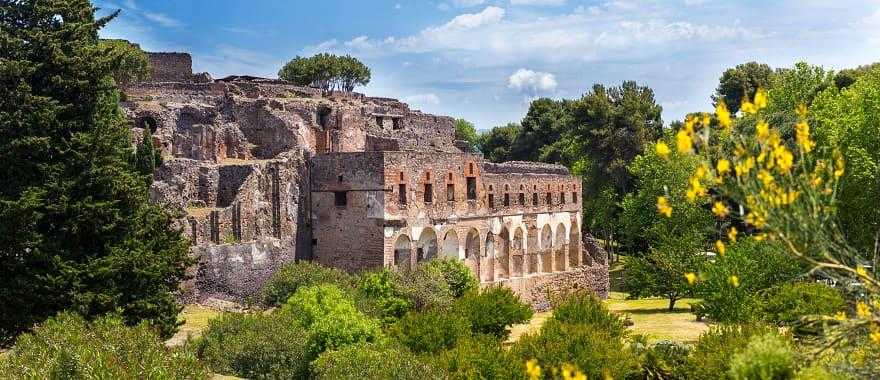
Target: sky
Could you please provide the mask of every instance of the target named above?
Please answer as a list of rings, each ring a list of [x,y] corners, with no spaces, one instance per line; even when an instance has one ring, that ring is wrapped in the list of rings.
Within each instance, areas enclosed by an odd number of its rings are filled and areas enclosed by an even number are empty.
[[[100,15],[120,8],[122,14],[101,32],[102,37],[127,39],[150,51],[184,51],[193,54],[194,72],[208,72],[216,78],[234,74],[276,77],[278,69],[290,58],[324,52],[354,55],[372,68],[372,82],[356,90],[371,96],[398,98],[425,112],[465,118],[482,130],[522,120],[530,101],[538,97],[579,98],[597,83],[615,86],[628,79],[653,89],[667,124],[690,112],[710,110],[712,93],[723,70],[748,61],[759,61],[775,67],[790,67],[799,60],[837,70],[880,61],[880,0],[788,0],[766,1],[732,0],[602,0],[598,1],[552,0],[94,0]]]

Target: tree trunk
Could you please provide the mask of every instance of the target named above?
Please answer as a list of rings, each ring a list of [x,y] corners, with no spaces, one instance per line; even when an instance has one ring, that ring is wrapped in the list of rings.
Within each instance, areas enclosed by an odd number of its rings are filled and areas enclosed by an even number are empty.
[[[669,299],[669,306],[668,311],[670,311],[670,312],[674,311],[674,307],[677,300],[677,297],[674,296],[670,296]]]

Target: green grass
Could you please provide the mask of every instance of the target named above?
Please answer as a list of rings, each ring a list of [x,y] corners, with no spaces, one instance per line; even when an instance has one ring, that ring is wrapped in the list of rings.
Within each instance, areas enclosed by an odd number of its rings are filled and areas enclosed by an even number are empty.
[[[178,318],[183,323],[180,327],[178,332],[170,339],[165,344],[169,346],[176,346],[184,343],[190,337],[198,337],[201,333],[208,325],[210,320],[220,315],[222,312],[202,306],[196,305],[186,305]]]

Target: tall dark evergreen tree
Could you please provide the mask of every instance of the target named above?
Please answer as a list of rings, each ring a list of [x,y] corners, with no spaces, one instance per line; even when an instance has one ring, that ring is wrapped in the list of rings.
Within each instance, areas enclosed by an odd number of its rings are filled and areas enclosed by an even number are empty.
[[[98,31],[114,17],[94,18],[95,9],[88,0],[4,0],[0,4],[0,179],[0,344],[61,310],[71,309],[88,317],[118,311],[129,324],[147,320],[167,336],[175,330],[180,307],[173,296],[188,267],[187,242],[172,226],[174,218],[168,211],[149,203],[147,191],[134,164],[131,134],[119,108],[119,93],[111,76],[119,66],[118,58],[99,45]]]

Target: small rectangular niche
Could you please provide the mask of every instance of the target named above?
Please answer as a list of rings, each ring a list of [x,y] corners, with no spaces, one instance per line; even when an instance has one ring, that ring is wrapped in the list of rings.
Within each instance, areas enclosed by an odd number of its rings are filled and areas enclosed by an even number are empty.
[[[402,206],[407,204],[407,193],[406,184],[399,184],[399,202]]]
[[[495,201],[494,194],[489,194],[488,197],[488,205],[490,208],[494,208],[495,206]]]
[[[467,177],[466,179],[467,193],[467,199],[470,200],[474,200],[477,198],[476,183],[476,178],[474,177]]]
[[[447,199],[448,202],[455,202],[454,184],[450,183],[448,183],[446,187],[446,191]]]
[[[400,118],[392,118],[392,129],[394,130],[398,130],[402,128],[402,126]]]
[[[334,203],[336,207],[346,207],[348,203],[347,194],[349,193],[345,191],[336,191],[338,192],[334,192]]]
[[[433,201],[433,185],[431,184],[425,184],[424,187],[424,202],[427,203],[432,203]]]
[[[539,202],[539,200],[538,193],[533,193],[532,198],[532,205],[534,206],[538,206]]]
[[[504,196],[504,205],[505,207],[509,207],[510,205],[510,197],[509,193],[505,193]]]
[[[573,192],[571,194],[573,204],[578,202],[578,196],[577,192]]]
[[[521,205],[525,205],[525,194],[523,193],[519,193],[518,196],[518,204]]]

